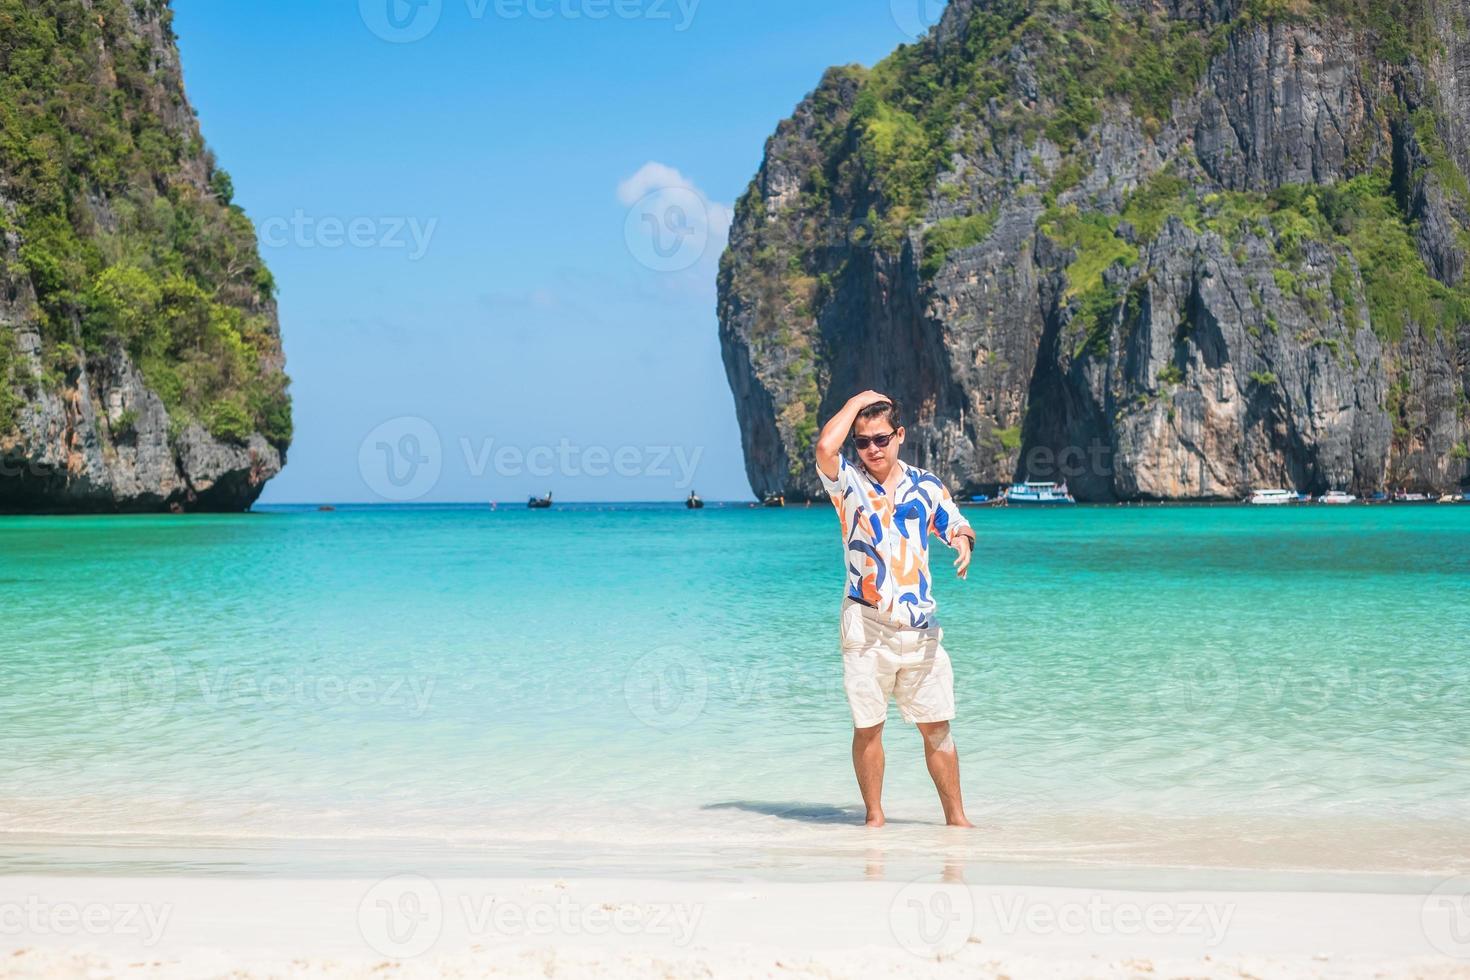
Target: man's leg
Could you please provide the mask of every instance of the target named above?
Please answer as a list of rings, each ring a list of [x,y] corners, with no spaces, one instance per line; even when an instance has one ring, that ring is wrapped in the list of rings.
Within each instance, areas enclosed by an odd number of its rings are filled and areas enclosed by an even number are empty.
[[[853,762],[866,811],[866,825],[870,827],[882,827],[885,821],[881,806],[881,797],[885,760],[882,742],[883,722],[873,726],[854,729],[852,748]]]
[[[960,785],[958,757],[948,721],[916,724],[923,738],[927,767],[938,792],[947,824],[960,827],[973,827],[964,814]]]

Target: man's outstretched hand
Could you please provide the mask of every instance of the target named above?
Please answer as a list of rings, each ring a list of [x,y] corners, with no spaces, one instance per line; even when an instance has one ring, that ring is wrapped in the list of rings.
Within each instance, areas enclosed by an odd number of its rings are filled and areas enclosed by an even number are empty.
[[[958,555],[954,563],[959,578],[966,579],[969,565],[971,560],[973,545],[972,538],[968,535],[957,535],[955,545]]]

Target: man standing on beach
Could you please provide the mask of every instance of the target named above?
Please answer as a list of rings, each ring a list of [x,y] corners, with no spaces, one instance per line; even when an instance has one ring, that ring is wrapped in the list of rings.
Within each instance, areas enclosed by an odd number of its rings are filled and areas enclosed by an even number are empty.
[[[881,738],[890,696],[895,697],[904,721],[916,724],[923,737],[927,765],[949,826],[972,827],[963,812],[957,751],[948,724],[955,714],[951,661],[941,644],[943,631],[936,622],[928,559],[931,535],[959,551],[954,565],[960,578],[966,577],[975,535],[941,481],[928,471],[902,463],[897,457],[905,435],[895,400],[868,390],[855,396],[824,426],[816,445],[817,468],[822,482],[840,516],[848,573],[840,620],[844,684],[854,724],[852,755],[869,827],[884,826],[881,795],[885,761]],[[851,433],[862,465],[856,467],[841,455],[841,448]]]

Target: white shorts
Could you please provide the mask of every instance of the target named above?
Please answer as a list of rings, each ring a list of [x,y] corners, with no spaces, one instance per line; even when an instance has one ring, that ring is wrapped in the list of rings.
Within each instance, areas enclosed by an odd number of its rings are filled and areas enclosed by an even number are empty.
[[[844,598],[840,626],[845,689],[855,728],[869,728],[886,720],[890,695],[896,700],[905,723],[929,723],[953,720],[955,713],[952,664],[942,645],[943,629],[936,625],[923,629],[900,626],[869,606]]]

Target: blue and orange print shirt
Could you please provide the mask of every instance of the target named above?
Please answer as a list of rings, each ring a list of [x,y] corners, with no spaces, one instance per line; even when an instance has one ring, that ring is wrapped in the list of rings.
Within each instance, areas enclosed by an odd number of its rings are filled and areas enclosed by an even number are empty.
[[[929,471],[897,461],[903,472],[891,495],[860,466],[840,456],[837,480],[830,479],[818,468],[818,474],[841,519],[847,572],[847,595],[877,608],[899,625],[925,629],[932,625],[936,606],[929,567],[929,547],[931,535],[951,546],[957,533],[973,530],[940,480]]]

